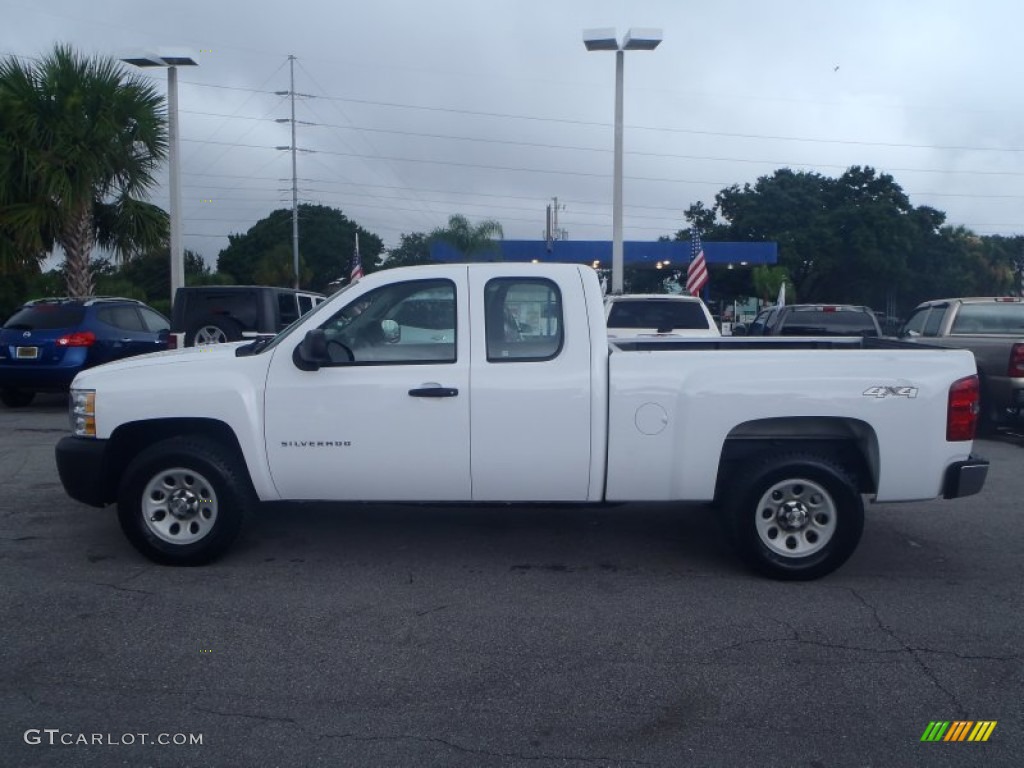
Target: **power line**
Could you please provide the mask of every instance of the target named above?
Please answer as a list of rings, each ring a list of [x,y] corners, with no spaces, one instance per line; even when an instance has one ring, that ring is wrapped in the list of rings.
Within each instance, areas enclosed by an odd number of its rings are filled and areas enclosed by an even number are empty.
[[[316,126],[371,133],[376,133],[421,138],[471,142],[519,147],[591,152],[609,154],[613,150],[606,147],[590,147],[577,145],[500,139],[361,126],[355,125],[336,125],[320,121]],[[643,157],[771,165],[777,167],[829,168],[848,169],[852,164],[842,164],[786,160],[778,160],[655,152],[628,150],[624,154]],[[942,175],[978,175],[1024,177],[1024,172],[927,168],[887,167],[884,172],[944,174]],[[221,117],[220,113],[192,112],[198,114]],[[258,120],[267,119],[241,115],[241,119]]]
[[[734,138],[862,146],[869,146],[957,151],[1006,152],[1017,153],[1024,152],[1024,147],[1013,147],[1007,148],[964,145],[942,145],[825,138],[717,131],[699,129],[627,124],[625,129]],[[602,121],[593,121],[565,118],[557,118],[501,112],[421,105],[348,97],[323,95],[316,97],[327,100],[381,107],[512,120],[517,120],[608,128],[612,124]],[[199,87],[209,87],[261,92],[257,89],[249,89],[236,86],[224,86],[202,83],[187,83]]]

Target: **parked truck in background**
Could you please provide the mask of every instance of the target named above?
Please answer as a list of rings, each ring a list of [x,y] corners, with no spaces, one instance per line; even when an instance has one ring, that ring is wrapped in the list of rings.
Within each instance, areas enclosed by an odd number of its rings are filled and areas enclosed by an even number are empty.
[[[594,270],[579,265],[495,263],[423,266],[374,272],[342,290],[273,339],[199,347],[137,358],[83,372],[74,380],[71,401],[72,435],[59,441],[55,458],[68,495],[97,507],[116,501],[121,528],[140,553],[166,564],[200,564],[225,553],[257,501],[289,500],[428,502],[716,502],[707,512],[720,517],[745,561],[770,576],[789,579],[819,578],[841,565],[857,547],[864,521],[864,497],[882,502],[964,497],[982,488],[989,464],[972,453],[979,390],[971,353],[866,338],[700,338],[609,341],[600,284]]]
[[[982,419],[981,426],[988,429],[1007,424],[1020,425],[1024,411],[1024,300],[1018,297],[972,297],[932,300],[921,304],[915,309],[902,328],[901,337],[930,345],[967,349],[973,353],[979,374]]]

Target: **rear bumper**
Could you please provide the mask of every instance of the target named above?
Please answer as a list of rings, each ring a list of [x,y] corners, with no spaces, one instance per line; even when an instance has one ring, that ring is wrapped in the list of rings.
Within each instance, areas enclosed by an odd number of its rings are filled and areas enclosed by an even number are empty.
[[[71,498],[92,506],[103,507],[107,503],[105,477],[105,457],[107,441],[95,439],[66,436],[58,442],[55,451],[58,474],[66,492]]]
[[[964,497],[978,493],[984,485],[987,475],[989,464],[987,460],[972,454],[968,460],[954,463],[947,468],[943,485],[943,497],[948,499]]]

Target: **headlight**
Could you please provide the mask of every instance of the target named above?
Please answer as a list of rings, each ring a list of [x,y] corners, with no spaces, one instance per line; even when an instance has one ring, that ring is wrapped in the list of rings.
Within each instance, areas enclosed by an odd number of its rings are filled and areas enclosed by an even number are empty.
[[[90,437],[96,437],[95,402],[96,394],[95,390],[80,390],[72,389],[70,395],[70,418],[72,431],[75,436]]]

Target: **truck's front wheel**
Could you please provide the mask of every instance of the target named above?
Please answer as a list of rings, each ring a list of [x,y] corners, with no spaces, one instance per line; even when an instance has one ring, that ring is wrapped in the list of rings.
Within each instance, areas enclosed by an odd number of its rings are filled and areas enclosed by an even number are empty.
[[[827,458],[800,454],[767,458],[738,483],[729,497],[728,508],[740,554],[749,565],[773,578],[788,580],[807,580],[821,577],[841,566],[855,550],[862,534],[864,517],[863,501],[852,476],[844,467]]]
[[[157,562],[174,565],[199,565],[211,561],[226,551],[237,536],[256,501],[243,464],[234,454],[222,446],[200,436],[172,438],[153,445],[141,452],[125,471],[118,498],[118,514],[122,529],[132,544],[145,556]]]

